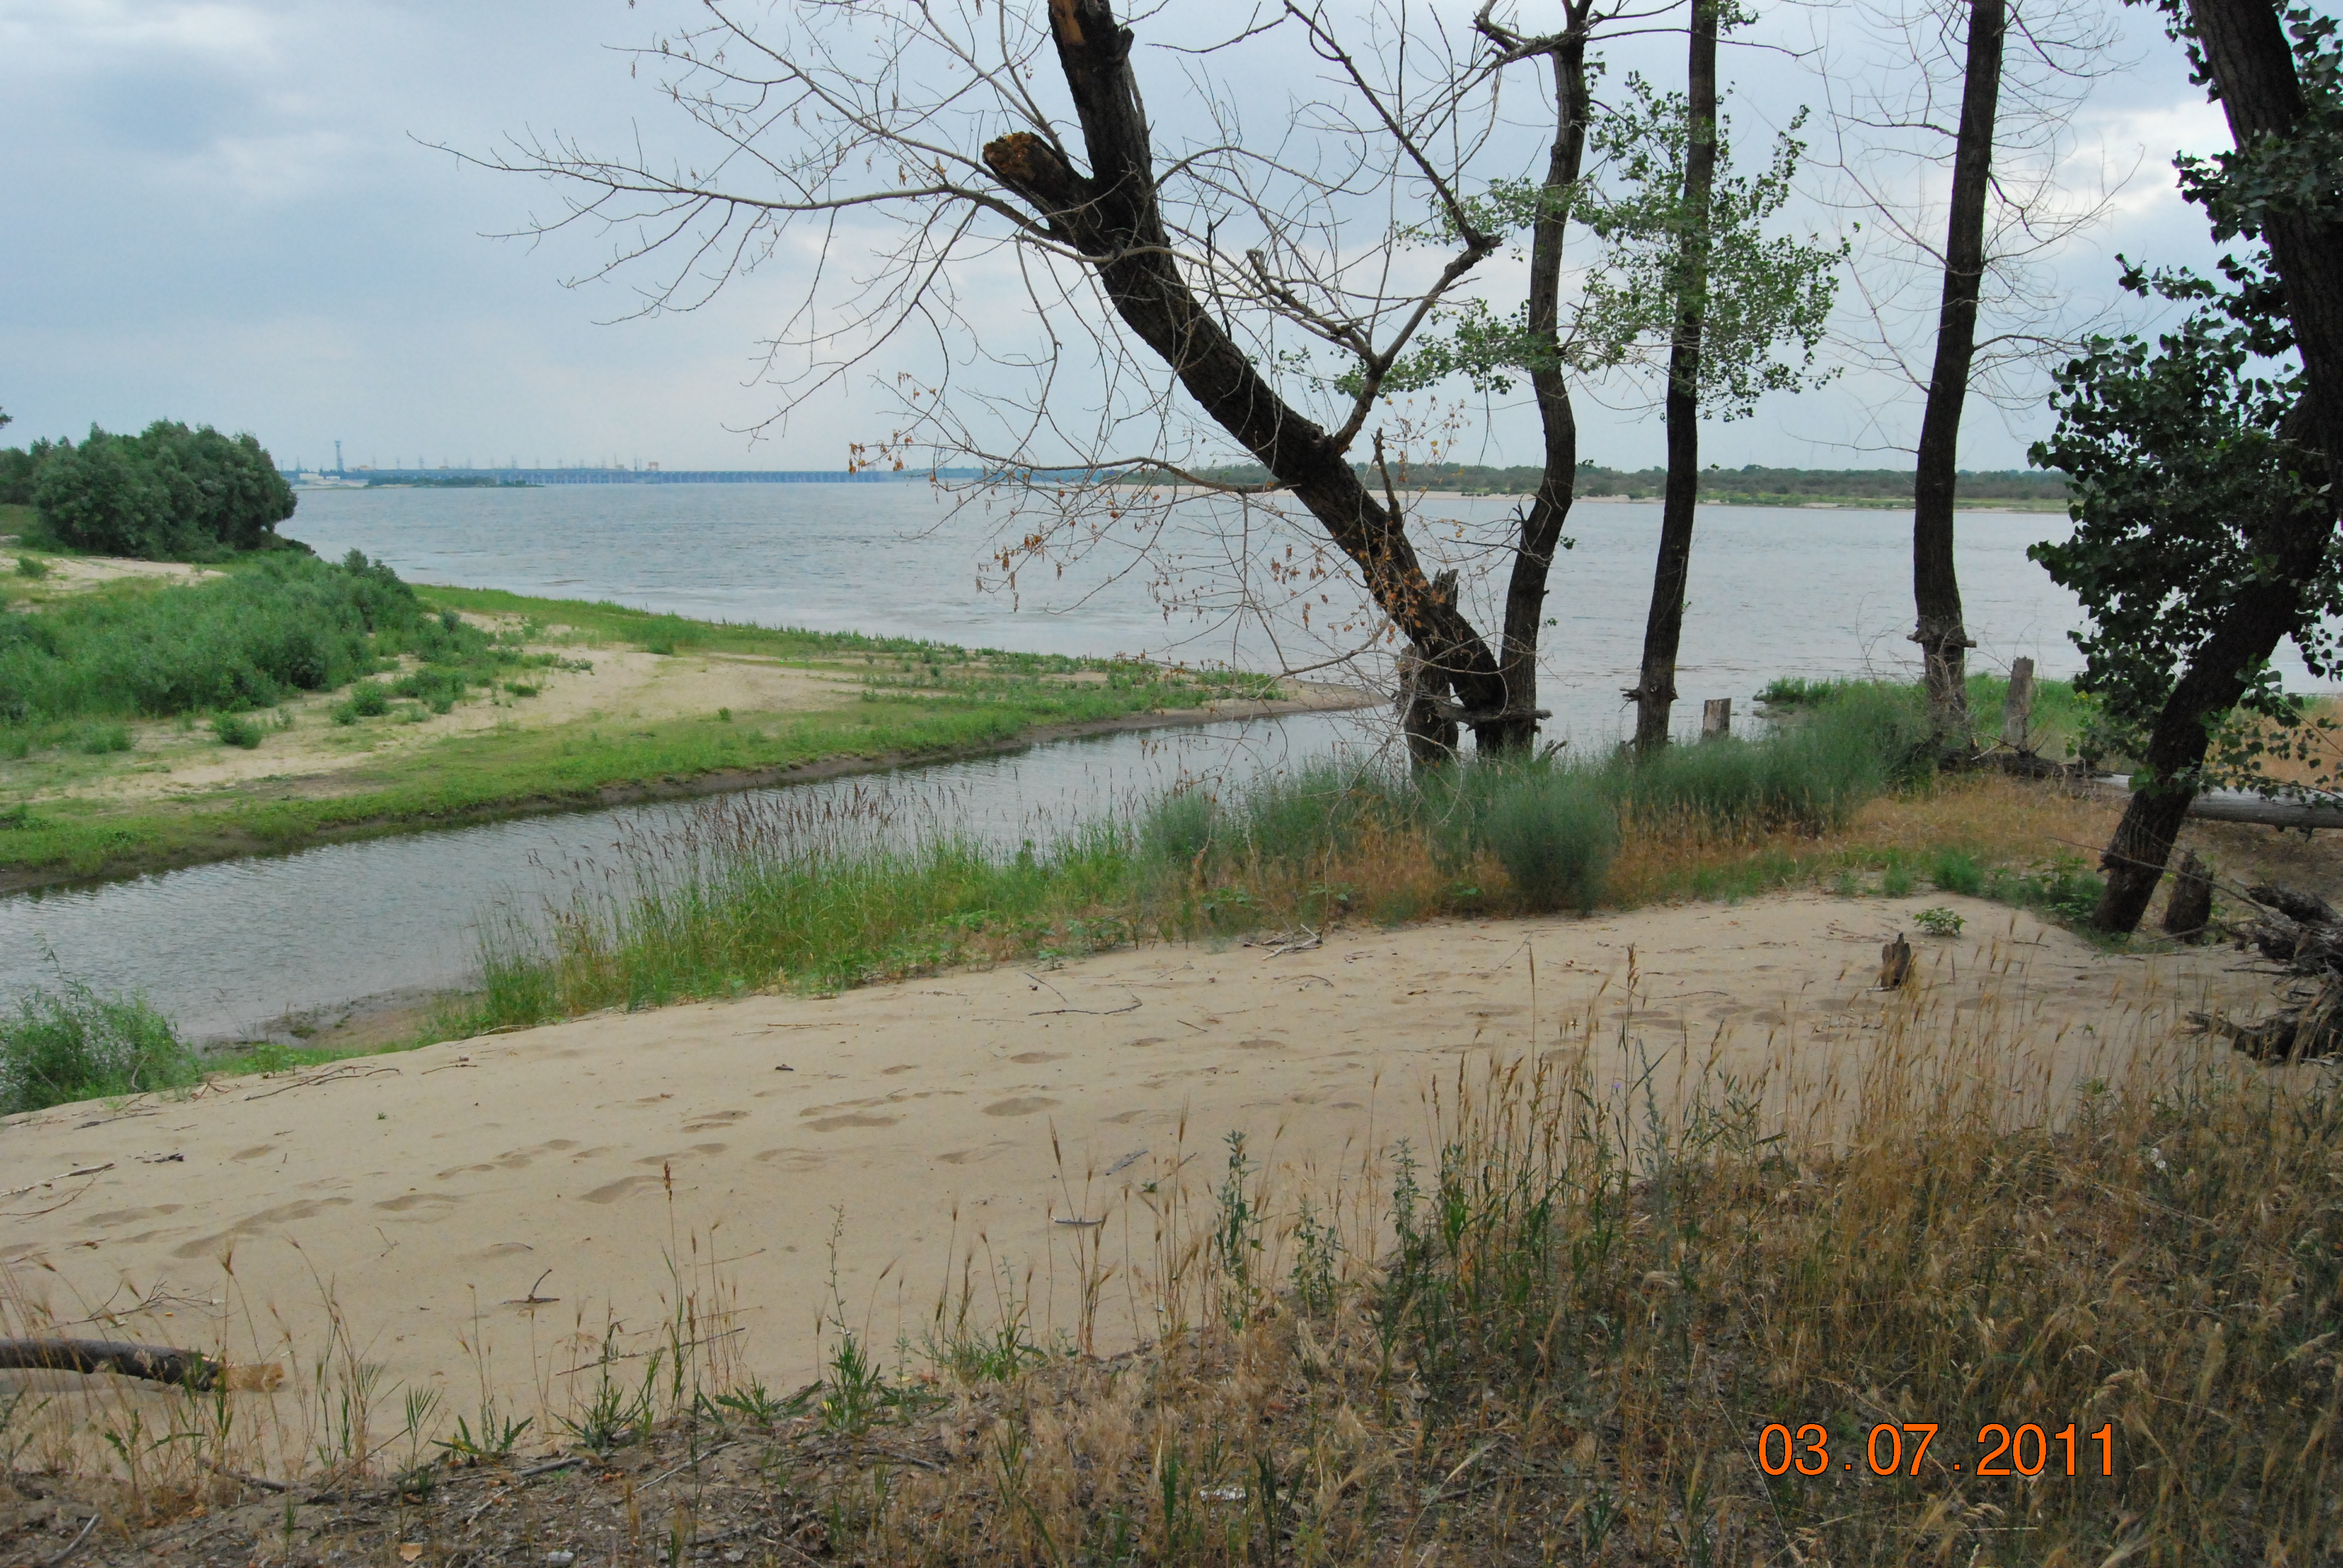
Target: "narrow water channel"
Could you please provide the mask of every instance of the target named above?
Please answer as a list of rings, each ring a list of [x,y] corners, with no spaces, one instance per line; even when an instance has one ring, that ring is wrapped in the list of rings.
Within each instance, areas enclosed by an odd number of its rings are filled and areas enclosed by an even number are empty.
[[[641,805],[326,846],[293,854],[205,865],[101,885],[0,898],[0,995],[70,977],[104,991],[142,993],[196,1039],[246,1038],[282,1016],[370,996],[459,984],[475,970],[478,920],[499,909],[528,917],[570,886],[578,863],[598,860],[621,838],[674,829],[708,801]],[[805,804],[876,798],[902,832],[933,823],[1001,846],[1037,840],[1160,793],[1186,777],[1245,777],[1376,743],[1371,716],[1334,714],[1131,732],[1049,744],[1011,755],[787,787],[788,796]]]

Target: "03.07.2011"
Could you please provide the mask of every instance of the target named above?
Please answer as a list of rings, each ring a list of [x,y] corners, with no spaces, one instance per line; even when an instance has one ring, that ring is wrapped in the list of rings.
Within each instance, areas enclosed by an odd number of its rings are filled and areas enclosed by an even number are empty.
[[[2050,1433],[2040,1424],[2025,1423],[2013,1428],[1991,1422],[1979,1429],[1976,1442],[1985,1451],[1969,1473],[1982,1476],[2036,1476],[2047,1469],[2057,1474],[2054,1461],[2063,1457],[2063,1474],[2088,1473],[2089,1444],[2099,1445],[2097,1474],[2113,1476],[2112,1422],[2078,1439],[2075,1422]],[[1758,1436],[1758,1464],[1766,1474],[1778,1477],[1793,1470],[1808,1476],[1823,1475],[1835,1468],[1829,1447],[1832,1433],[1821,1423],[1805,1423],[1794,1430],[1777,1422],[1763,1428]],[[1916,1475],[1940,1425],[1931,1422],[1882,1423],[1874,1424],[1865,1443],[1864,1463],[1874,1475]],[[1835,1467],[1852,1472],[1856,1461],[1843,1457]],[[1957,1473],[1966,1467],[1955,1462],[1945,1467]],[[2077,1471],[2078,1447],[2085,1467]]]

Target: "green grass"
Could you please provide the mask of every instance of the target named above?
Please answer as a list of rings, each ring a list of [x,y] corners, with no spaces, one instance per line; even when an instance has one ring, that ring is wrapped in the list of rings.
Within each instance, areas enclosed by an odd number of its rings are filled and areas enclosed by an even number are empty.
[[[1199,789],[1177,792],[1133,819],[1091,823],[1048,843],[999,852],[869,809],[848,820],[787,799],[727,802],[685,829],[625,842],[540,933],[514,925],[490,930],[481,951],[484,990],[473,1028],[524,1023],[607,1007],[639,1008],[782,984],[825,989],[1006,955],[1066,956],[1154,935],[1206,936],[1346,913],[1391,923],[1445,910],[1510,912],[1594,906],[1624,831],[1736,835],[1836,826],[1860,803],[1896,783],[1919,724],[1909,693],[1832,705],[1767,737],[1671,749],[1648,761],[1456,767],[1421,782],[1383,769],[1321,766],[1216,797]]]
[[[200,1077],[196,1057],[167,1019],[139,999],[103,998],[83,983],[67,980],[55,990],[35,987],[15,998],[13,1015],[0,1015],[0,1114],[12,1114],[74,1101],[185,1086]]]
[[[20,800],[0,819],[0,872],[22,879],[105,875],[301,846],[323,839],[436,827],[516,811],[592,807],[610,792],[670,791],[713,772],[769,773],[809,763],[899,761],[1001,749],[1037,729],[1098,723],[1151,709],[1184,709],[1230,697],[1274,697],[1275,681],[1236,672],[1177,670],[1130,661],[965,650],[932,642],[699,622],[608,605],[534,598],[489,590],[411,589],[377,568],[334,567],[281,555],[236,562],[225,581],[166,589],[142,584],[46,603],[19,636],[15,668],[0,652],[0,703],[15,689],[22,721],[0,726],[0,758],[107,756],[116,734],[70,716],[86,712],[163,713],[215,708],[214,730],[229,746],[260,745],[266,729],[237,715],[303,683],[263,654],[310,630],[309,689],[347,689],[327,713],[338,728],[444,711],[493,688],[522,700],[538,691],[534,680],[504,678],[563,658],[523,647],[634,647],[669,654],[748,654],[858,678],[835,709],[779,716],[735,715],[496,729],[441,739],[335,777],[331,796],[263,799],[242,789],[139,805],[63,793]],[[215,638],[208,651],[173,660],[171,630],[192,626]],[[459,618],[466,612],[508,618],[493,637]],[[387,669],[393,651],[407,652],[411,668]]]

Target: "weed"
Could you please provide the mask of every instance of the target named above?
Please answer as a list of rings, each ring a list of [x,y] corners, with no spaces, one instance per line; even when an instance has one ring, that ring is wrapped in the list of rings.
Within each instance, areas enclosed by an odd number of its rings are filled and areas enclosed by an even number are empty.
[[[224,713],[214,716],[211,728],[222,744],[247,749],[257,749],[265,738],[265,732],[259,724],[241,715]]]
[[[1929,878],[1936,887],[1946,892],[1973,897],[1983,893],[1986,879],[1985,870],[1974,856],[1966,850],[1955,848],[1946,848],[1937,851],[1930,863]]]
[[[133,748],[133,740],[127,726],[118,724],[96,724],[85,726],[76,732],[73,743],[75,750],[86,755],[103,755],[130,751]]]
[[[196,1059],[167,1019],[139,998],[105,998],[79,981],[65,980],[56,991],[35,987],[16,998],[15,1017],[0,1017],[0,1115],[85,1100],[156,1091],[194,1083],[200,1075]]]
[[[511,1455],[532,1422],[532,1417],[516,1421],[505,1416],[492,1400],[482,1405],[477,1432],[463,1414],[457,1417],[453,1434],[432,1442],[449,1462],[473,1463],[502,1461]]]
[[[35,558],[21,555],[16,558],[15,568],[18,575],[28,579],[42,579],[49,576],[51,569],[46,563]]]
[[[1913,918],[1915,925],[1928,935],[1951,937],[1959,935],[1965,925],[1964,918],[1955,910],[1941,907],[1934,907],[1918,911]]]

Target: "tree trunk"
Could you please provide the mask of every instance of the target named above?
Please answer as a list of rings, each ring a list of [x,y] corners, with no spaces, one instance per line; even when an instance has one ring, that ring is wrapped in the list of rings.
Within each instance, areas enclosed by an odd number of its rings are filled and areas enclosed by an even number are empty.
[[[1041,216],[1055,236],[1090,259],[1119,317],[1163,360],[1198,404],[1284,485],[1359,568],[1373,602],[1447,677],[1466,713],[1497,717],[1511,709],[1497,660],[1455,605],[1434,594],[1401,520],[1373,498],[1329,434],[1279,397],[1244,353],[1199,302],[1178,269],[1161,216],[1152,173],[1151,136],[1129,57],[1133,35],[1117,22],[1109,0],[1052,0],[1049,12],[1059,60],[1080,119],[1091,173],[1078,174],[1051,141],[1030,132],[1012,133],[985,145],[987,167]]]
[[[2287,305],[2306,372],[2313,428],[2332,475],[2343,476],[2343,226],[2330,206],[2324,212],[2274,203],[2263,216],[2261,230],[2286,290]],[[2248,152],[2265,137],[2282,142],[2298,137],[2308,116],[2295,62],[2277,8],[2268,0],[2188,0],[2191,24],[2240,153]],[[2329,169],[2323,183],[2331,186],[2336,176]],[[2343,496],[2335,496],[2329,507],[2343,506]]]
[[[1544,468],[1537,490],[1523,516],[1506,594],[1502,637],[1501,674],[1510,718],[1475,728],[1476,746],[1485,752],[1526,752],[1535,737],[1538,653],[1550,570],[1574,495],[1578,443],[1574,407],[1562,364],[1559,331],[1562,264],[1570,202],[1581,177],[1591,101],[1586,67],[1586,24],[1593,0],[1577,0],[1567,8],[1567,29],[1552,55],[1557,124],[1531,246],[1526,327],[1541,357],[1529,373],[1544,432]]]
[[[2320,568],[2330,542],[2331,526],[2323,508],[2313,505],[2278,521],[2268,537],[2252,541],[2256,554],[2268,558],[2264,572],[2237,594],[2208,638],[2199,647],[2158,715],[2127,807],[2100,861],[2108,878],[2092,921],[2103,932],[2131,932],[2142,920],[2197,789],[2196,777],[2208,749],[2211,726],[2244,696],[2251,674],[2298,625],[2305,611],[2304,594]],[[2308,418],[2288,418],[2281,435],[2308,425]]]
[[[1968,722],[1966,697],[1966,649],[1975,644],[1966,637],[1955,560],[1955,507],[1959,429],[1972,371],[1981,282],[1985,266],[1985,224],[2006,23],[2006,0],[1971,0],[1964,90],[1956,143],[1938,336],[1916,456],[1914,541],[1914,576],[1916,623],[1912,638],[1922,648],[1930,720],[1940,744],[1965,739]]]
[[[1719,0],[1694,0],[1689,48],[1686,153],[1682,237],[1676,282],[1678,299],[1664,405],[1668,466],[1664,487],[1661,538],[1637,687],[1630,694],[1637,703],[1636,749],[1645,754],[1667,744],[1698,487],[1698,417],[1701,340],[1705,318],[1707,230],[1717,147],[1715,75]]]

